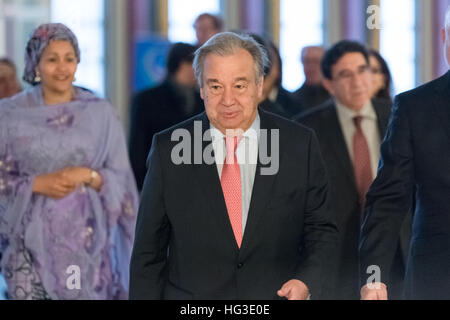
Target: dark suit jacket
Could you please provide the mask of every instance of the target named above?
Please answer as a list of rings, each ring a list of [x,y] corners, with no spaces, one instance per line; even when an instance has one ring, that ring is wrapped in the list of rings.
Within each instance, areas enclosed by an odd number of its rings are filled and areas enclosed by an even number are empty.
[[[146,162],[151,146],[152,139],[154,134],[170,127],[204,111],[204,106],[202,101],[198,92],[194,92],[194,108],[190,111],[185,111],[186,103],[185,98],[171,81],[167,80],[161,84],[154,88],[148,89],[139,93],[133,98],[130,115],[130,125],[129,148],[130,161],[134,172],[139,190],[141,191],[146,172]]]
[[[280,157],[278,174],[272,175],[262,175],[260,169],[264,166],[258,161],[248,218],[241,248],[237,246],[229,220],[218,174],[216,164],[176,165],[171,161],[171,151],[178,142],[171,142],[171,134],[176,129],[187,129],[193,137],[194,121],[200,121],[203,132],[211,127],[205,113],[155,136],[148,163],[148,172],[145,182],[138,217],[135,240],[130,269],[130,299],[277,299],[277,292],[284,283],[292,279],[299,279],[308,286],[312,297],[320,293],[324,261],[334,249],[337,237],[335,225],[332,221],[327,207],[328,197],[328,182],[316,138],[312,131],[288,120],[260,110],[261,129],[279,129],[279,143]],[[204,142],[203,149],[211,143]]]
[[[367,217],[363,226],[360,247],[361,271],[361,285],[365,285],[368,275],[364,273],[369,265],[378,265],[381,269],[381,281],[385,282],[391,266],[392,254],[389,248],[393,246],[405,213],[405,208],[411,208],[412,199],[415,208],[410,252],[405,283],[407,298],[420,299],[450,299],[450,138],[450,72],[444,76],[409,92],[404,93],[396,97],[393,111],[386,137],[381,149],[381,164],[378,175],[367,196],[366,213]]]
[[[292,93],[288,91],[281,87],[278,90],[276,101],[282,108],[284,111],[287,117],[290,119],[294,116],[306,110],[305,106],[299,101],[294,97]]]
[[[278,103],[270,100],[271,99],[267,99],[260,103],[259,108],[264,111],[278,115],[287,119],[291,119],[289,115],[283,107]]]
[[[360,299],[358,249],[362,214],[354,174],[353,164],[350,157],[338,117],[335,104],[332,99],[324,104],[294,118],[306,126],[312,128],[317,134],[330,179],[331,193],[331,209],[336,216],[340,239],[339,248],[336,252],[335,260],[330,259],[328,278],[325,282],[326,289],[321,298],[326,299]],[[389,101],[381,100],[373,100],[372,104],[377,115],[380,138],[383,139],[386,130],[391,108]],[[400,272],[404,272],[404,268],[400,267]]]
[[[303,86],[293,93],[293,97],[306,109],[310,109],[316,107],[325,103],[326,101],[332,99],[329,93],[322,85],[316,86],[308,85],[303,83]],[[300,113],[300,110],[297,112]]]
[[[305,110],[303,106],[298,101],[293,98],[292,94],[283,88],[279,88],[277,96],[276,101],[272,101],[269,99],[264,100],[260,105],[260,109],[290,119],[295,115]]]

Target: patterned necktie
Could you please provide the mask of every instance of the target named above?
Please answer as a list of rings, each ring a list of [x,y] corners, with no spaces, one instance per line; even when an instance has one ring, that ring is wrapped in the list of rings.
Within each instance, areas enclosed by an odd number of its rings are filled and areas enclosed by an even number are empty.
[[[240,249],[242,241],[242,206],[241,183],[240,167],[237,160],[236,151],[239,140],[238,137],[225,137],[226,149],[226,153],[227,155],[223,166],[221,178],[221,184],[226,205],[229,217],[235,237],[237,243]]]
[[[361,125],[363,118],[362,116],[358,116],[353,118],[356,129],[354,136],[353,135],[354,170],[359,197],[359,201],[362,210],[364,208],[366,195],[373,180],[372,170],[371,165],[371,160],[370,153],[367,141],[362,130]]]

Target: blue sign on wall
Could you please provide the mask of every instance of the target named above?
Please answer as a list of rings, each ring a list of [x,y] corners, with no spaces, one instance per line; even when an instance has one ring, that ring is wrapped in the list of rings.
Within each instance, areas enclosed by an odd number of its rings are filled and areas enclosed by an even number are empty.
[[[136,41],[135,48],[136,58],[134,86],[134,91],[140,91],[157,85],[166,77],[166,58],[171,45],[171,44],[167,39],[156,36],[151,36],[149,37],[141,38]]]

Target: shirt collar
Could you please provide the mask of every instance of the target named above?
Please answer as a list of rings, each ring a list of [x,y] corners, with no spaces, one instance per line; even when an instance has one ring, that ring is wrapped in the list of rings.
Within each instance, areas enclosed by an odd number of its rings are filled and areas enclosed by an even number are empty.
[[[259,139],[260,129],[260,117],[258,112],[256,116],[256,117],[249,129],[246,130],[243,134],[243,138],[253,139],[255,138]],[[225,136],[221,131],[216,128],[215,127],[212,123],[210,123],[211,135],[213,141],[223,141]],[[255,135],[256,132],[256,137]]]
[[[361,116],[365,119],[368,119],[376,121],[377,120],[377,116],[372,103],[370,99],[360,111],[359,113],[354,111],[347,107],[346,107],[337,100],[335,100],[336,108],[339,115],[341,117],[345,119],[351,120],[357,116]]]

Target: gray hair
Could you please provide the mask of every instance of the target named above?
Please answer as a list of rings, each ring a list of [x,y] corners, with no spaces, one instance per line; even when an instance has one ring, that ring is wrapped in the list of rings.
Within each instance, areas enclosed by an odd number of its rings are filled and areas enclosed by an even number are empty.
[[[264,71],[266,67],[270,65],[270,62],[265,49],[252,38],[248,35],[238,34],[231,32],[224,32],[215,35],[196,51],[193,65],[196,78],[201,89],[203,86],[203,74],[204,62],[208,54],[213,54],[224,57],[232,55],[240,49],[244,49],[253,57],[255,69],[255,75],[258,82],[260,78],[265,76]]]

